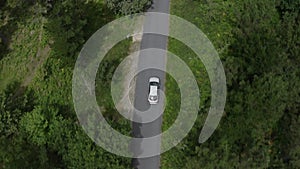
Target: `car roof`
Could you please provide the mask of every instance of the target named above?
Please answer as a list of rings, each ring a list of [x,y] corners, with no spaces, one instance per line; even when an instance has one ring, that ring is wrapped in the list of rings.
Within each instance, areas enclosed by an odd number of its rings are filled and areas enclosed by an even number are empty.
[[[150,95],[155,95],[156,97],[157,93],[157,88],[159,87],[155,86],[150,86]]]

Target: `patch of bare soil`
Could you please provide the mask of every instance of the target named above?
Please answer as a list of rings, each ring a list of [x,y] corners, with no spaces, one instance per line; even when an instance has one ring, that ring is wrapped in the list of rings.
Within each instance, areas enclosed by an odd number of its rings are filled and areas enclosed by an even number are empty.
[[[47,58],[49,55],[51,47],[48,45],[42,47],[42,40],[44,32],[43,26],[45,21],[45,19],[43,18],[41,23],[41,27],[39,33],[38,42],[39,40],[38,46],[39,46],[35,56],[29,56],[31,57],[30,59],[31,61],[29,65],[28,66],[28,73],[21,84],[20,88],[16,91],[15,96],[21,95],[24,91],[26,87],[27,86],[29,85],[35,76],[37,71],[41,66]]]
[[[116,105],[116,108],[120,111],[122,111],[122,114],[127,114],[127,117],[132,117],[128,114],[131,114],[133,110],[134,99],[135,89],[135,82],[136,84],[135,74],[137,69],[138,61],[138,57],[136,56],[132,56],[128,58],[122,67],[122,72],[126,72],[124,74],[123,82],[122,86],[123,90],[122,96],[123,96]],[[139,55],[139,52],[137,52],[140,48],[140,43],[138,40],[131,45],[129,52],[129,54],[132,54]],[[134,77],[132,80],[131,77]]]
[[[45,22],[45,19],[43,18],[41,23],[41,27],[39,33],[38,42],[39,40],[39,47],[37,51],[36,56],[31,56],[31,63],[28,67],[29,71],[28,76],[26,76],[22,84],[24,87],[28,86],[35,76],[35,75],[37,71],[47,58],[49,55],[50,50],[50,46],[48,45],[44,46],[46,47],[41,47],[42,40],[44,32],[43,26]]]

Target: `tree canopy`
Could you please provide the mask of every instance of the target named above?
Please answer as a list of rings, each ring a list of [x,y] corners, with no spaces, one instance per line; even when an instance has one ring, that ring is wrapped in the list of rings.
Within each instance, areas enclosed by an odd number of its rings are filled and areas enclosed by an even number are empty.
[[[136,13],[143,12],[152,5],[152,0],[106,0],[107,6],[117,14],[122,15],[128,15]]]

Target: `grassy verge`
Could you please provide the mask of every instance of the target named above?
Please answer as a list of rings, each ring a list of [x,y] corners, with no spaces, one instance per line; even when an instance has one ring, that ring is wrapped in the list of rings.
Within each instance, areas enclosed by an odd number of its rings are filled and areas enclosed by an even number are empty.
[[[17,81],[21,82],[25,81],[27,77],[32,76],[33,71],[37,65],[36,64],[40,60],[38,51],[40,51],[44,49],[46,45],[44,41],[40,38],[43,33],[43,24],[40,24],[43,22],[43,18],[40,14],[35,16],[31,16],[27,18],[22,21],[17,21],[17,28],[14,33],[12,31],[10,42],[8,42],[9,46],[8,45],[9,51],[6,56],[1,59],[0,64],[0,90],[3,90],[10,82]],[[37,6],[33,6],[28,9],[29,11],[33,10],[37,8]],[[11,23],[6,24],[1,26],[4,27]]]
[[[196,123],[189,134],[182,142],[172,149],[161,156],[162,168],[167,169],[172,168],[191,168],[192,165],[197,165],[196,161],[190,160],[189,157],[195,155],[195,148],[198,144],[197,142],[201,127],[206,117],[210,103],[210,85],[209,78],[204,65],[194,52],[181,42],[174,39],[169,39],[168,50],[182,59],[190,68],[196,78],[200,93],[201,94],[200,109]],[[230,21],[232,13],[230,6],[230,2],[226,2],[218,0],[208,3],[202,1],[172,0],[171,5],[171,14],[181,17],[194,24],[205,33],[212,42],[218,52],[219,52],[221,59],[228,51],[227,47],[231,40],[231,32]],[[177,117],[180,106],[180,93],[175,81],[172,77],[168,75],[166,81],[166,90],[167,104],[163,119],[163,131],[167,130],[173,123]]]
[[[191,49],[190,49],[185,45],[179,41],[174,39],[169,39],[169,45],[168,50],[182,59],[189,67],[193,73],[196,78],[197,83],[200,90],[201,95],[201,99],[200,103],[202,109],[204,106],[208,100],[209,99],[210,89],[210,84],[207,73],[204,66],[201,61]],[[177,117],[180,107],[180,90],[175,80],[176,79],[173,79],[171,75],[167,75],[166,80],[166,92],[167,102],[166,111],[164,112],[163,121],[163,130],[165,130],[171,126]],[[167,65],[168,67],[168,62]]]
[[[112,48],[106,55],[103,60],[100,64],[98,69],[96,81],[96,96],[98,103],[98,104],[103,112],[103,114],[111,125],[117,129],[122,129],[120,132],[124,134],[129,135],[131,129],[130,126],[130,122],[121,116],[119,112],[116,109],[111,94],[111,85],[112,77],[114,73],[118,66],[128,54],[131,43],[129,40],[124,40],[119,43]],[[122,89],[123,86],[120,86],[119,90],[123,90]]]

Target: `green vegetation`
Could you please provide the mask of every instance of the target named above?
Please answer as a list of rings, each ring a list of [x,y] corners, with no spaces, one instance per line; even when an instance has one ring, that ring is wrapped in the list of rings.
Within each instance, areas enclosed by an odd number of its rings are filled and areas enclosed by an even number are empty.
[[[131,159],[117,156],[102,149],[91,140],[82,129],[77,119],[73,106],[71,89],[72,85],[72,73],[76,59],[83,45],[95,31],[117,17],[105,5],[102,0],[86,1],[36,1],[8,0],[0,2],[0,46],[1,52],[0,73],[0,168],[77,168],[130,168]],[[114,70],[117,65],[127,53],[130,45],[129,41],[123,41],[112,49],[108,54],[95,82],[108,89],[111,73],[104,77],[100,75]],[[129,135],[130,129],[129,122],[124,119],[120,120],[119,114],[110,108],[112,103],[107,96],[108,91],[97,91],[99,104],[105,107],[105,118],[118,130]]]
[[[130,121],[124,118],[117,110],[113,101],[111,94],[111,82],[113,74],[115,71],[117,67],[128,54],[128,50],[130,47],[130,40],[126,40],[119,43],[112,48],[106,55],[100,64],[96,79],[96,91],[98,104],[101,105],[101,111],[103,111],[103,114],[106,118],[112,127],[119,129],[119,130],[122,134],[130,136],[131,130],[131,125]],[[120,86],[120,90],[122,90],[122,86]],[[113,119],[114,120],[109,120],[109,119]]]
[[[298,87],[300,83],[300,73],[299,69],[300,61],[299,47],[300,32],[299,27],[300,15],[300,5],[299,1],[270,0],[266,1],[251,0],[239,1],[223,0],[201,1],[190,1],[172,0],[171,13],[184,18],[198,26],[210,39],[219,53],[225,67],[228,89],[227,101],[224,116],[218,128],[211,138],[203,144],[196,143],[209,105],[209,82],[207,82],[207,76],[204,71],[197,72],[199,84],[203,102],[199,112],[199,117],[194,127],[187,137],[177,146],[162,156],[162,168],[197,168],[201,169],[220,168],[299,168],[300,153],[299,148],[300,137],[299,126],[299,109],[300,91]],[[169,43],[169,50],[179,56],[187,62],[185,58],[194,55],[190,53],[186,54],[187,48],[172,39]],[[176,103],[180,100],[174,100],[176,93],[176,88],[169,88],[168,86],[174,86],[174,81],[167,78],[167,93],[168,102]],[[167,109],[163,118],[176,118],[176,109]],[[201,63],[192,65],[188,62],[192,70],[201,70]],[[164,127],[171,125],[172,119],[164,120]],[[197,62],[194,58],[191,62]]]
[[[127,15],[136,13],[146,11],[144,10],[151,6],[152,0],[135,0],[131,1],[125,0],[107,0],[106,2],[108,7],[113,10],[116,14],[123,15]]]
[[[203,105],[209,105],[210,85],[208,75],[203,64],[199,58],[198,58],[194,52],[185,45],[179,41],[175,39],[169,38],[169,45],[168,50],[173,53],[180,57],[189,67],[192,71],[196,78],[198,86],[200,90],[201,96],[201,109],[203,109],[206,107]],[[167,99],[166,110],[163,115],[163,130],[165,130],[172,125],[176,118],[180,108],[180,90],[175,80],[169,75],[167,75],[166,80],[167,78],[166,89],[166,97],[172,99]]]
[[[176,147],[162,155],[162,168],[170,169],[252,168],[278,168],[295,169],[300,168],[300,119],[299,115],[300,95],[300,50],[299,46],[300,32],[300,2],[283,0],[171,0],[171,13],[182,17],[198,26],[210,39],[219,53],[225,67],[228,89],[227,102],[224,115],[218,128],[211,138],[203,144],[198,144],[198,137],[207,114],[210,103],[210,84],[204,65],[187,46],[174,39],[169,39],[169,50],[187,63],[196,77],[201,94],[200,109],[196,123],[187,137]],[[83,45],[96,30],[121,15],[139,12],[147,8],[151,4],[149,0],[136,1],[96,0],[61,1],[23,0],[0,0],[0,150],[0,169],[39,168],[48,169],[61,168],[111,168],[115,169],[130,168],[131,159],[117,156],[107,152],[95,144],[82,130],[73,107],[71,91],[72,73],[76,59]],[[127,54],[130,44],[129,39],[121,42],[109,51],[98,71],[96,82],[97,100],[107,121],[117,130],[126,135],[130,135],[130,122],[119,115],[115,109],[110,94],[110,84],[112,73]],[[163,130],[167,130],[175,120],[179,109],[180,95],[178,87],[172,77],[167,75],[166,91],[167,105],[163,123]]]

